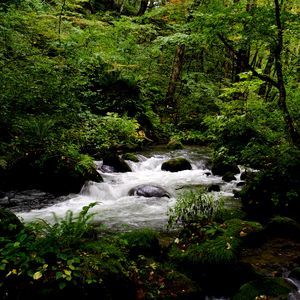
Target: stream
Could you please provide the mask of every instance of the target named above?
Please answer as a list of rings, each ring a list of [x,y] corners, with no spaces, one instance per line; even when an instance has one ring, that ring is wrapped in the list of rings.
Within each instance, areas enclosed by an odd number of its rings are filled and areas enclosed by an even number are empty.
[[[19,218],[26,222],[42,219],[50,223],[65,217],[68,211],[72,211],[74,215],[78,214],[83,207],[95,202],[97,204],[89,211],[94,214],[93,222],[104,224],[107,228],[118,231],[147,227],[163,231],[166,227],[168,219],[168,210],[175,205],[177,196],[185,189],[201,186],[209,187],[212,183],[220,186],[220,192],[212,192],[216,200],[223,196],[226,206],[240,207],[240,201],[234,198],[233,191],[241,189],[236,185],[240,182],[240,174],[235,174],[236,180],[227,183],[223,181],[221,177],[212,175],[209,168],[210,152],[208,148],[202,147],[186,147],[185,149],[172,151],[157,147],[150,150],[137,153],[138,162],[127,161],[133,172],[120,173],[112,172],[105,173],[101,169],[103,161],[96,161],[97,168],[103,179],[102,183],[87,182],[82,188],[80,193],[61,197],[57,197],[37,190],[33,190],[18,192],[12,192],[0,200],[0,204],[8,200],[13,205],[10,209],[16,213]],[[167,191],[170,197],[159,197],[129,196],[129,190],[144,184],[158,186]],[[162,163],[175,157],[183,157],[189,160],[192,166],[192,170],[186,170],[173,173],[161,170]],[[286,273],[285,278],[299,289],[289,295],[289,300],[300,300],[300,281],[289,278]],[[226,300],[226,298],[207,297],[206,300]]]
[[[199,186],[208,186],[212,184],[219,184],[221,188],[221,192],[214,192],[216,198],[223,196],[228,197],[228,205],[238,205],[238,200],[234,199],[232,192],[239,180],[239,175],[235,175],[237,180],[226,184],[221,177],[212,175],[207,165],[210,158],[210,154],[209,149],[202,147],[188,147],[182,150],[175,150],[173,151],[157,148],[137,154],[139,162],[126,161],[131,166],[132,172],[120,173],[105,173],[101,171],[102,161],[96,161],[98,171],[103,178],[103,182],[99,183],[93,182],[87,182],[83,187],[80,193],[69,195],[58,199],[51,199],[50,205],[40,208],[27,211],[16,211],[17,215],[25,222],[32,221],[36,219],[43,219],[51,223],[54,219],[54,215],[59,218],[63,218],[70,209],[74,214],[78,214],[83,207],[93,202],[98,203],[89,211],[95,214],[93,221],[101,223],[110,228],[117,230],[147,227],[162,230],[166,227],[168,217],[167,215],[168,209],[175,204],[177,195],[186,187]],[[148,184],[162,187],[169,193],[170,197],[158,197],[129,196],[128,193],[131,189],[142,184]],[[192,166],[192,170],[186,170],[174,173],[160,170],[162,163],[171,158],[183,157],[189,160]]]

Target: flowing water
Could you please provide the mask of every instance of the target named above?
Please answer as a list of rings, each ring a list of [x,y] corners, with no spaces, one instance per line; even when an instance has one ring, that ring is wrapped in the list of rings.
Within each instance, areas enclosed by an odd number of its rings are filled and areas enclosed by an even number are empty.
[[[196,147],[190,147],[183,150],[167,151],[158,149],[138,154],[139,162],[135,162],[127,161],[133,172],[119,173],[104,173],[101,171],[102,161],[97,161],[98,170],[103,178],[103,182],[99,183],[93,182],[87,182],[84,186],[79,194],[70,195],[57,203],[41,209],[35,209],[25,212],[19,212],[16,214],[26,222],[36,219],[43,219],[49,222],[53,221],[53,213],[58,217],[63,218],[69,209],[75,214],[80,212],[82,207],[94,202],[98,204],[90,210],[95,214],[94,221],[100,222],[113,229],[131,228],[150,227],[156,229],[163,229],[167,223],[167,210],[174,205],[176,201],[176,196],[181,192],[184,187],[215,184],[220,184],[222,190],[215,194],[219,195],[232,196],[232,190],[236,187],[239,177],[237,174],[237,180],[230,183],[226,183],[218,176],[213,176],[207,166],[210,157],[208,149]],[[158,185],[168,191],[170,198],[166,197],[158,198],[154,197],[132,196],[127,195],[130,189],[142,184]],[[192,170],[186,170],[174,173],[161,170],[161,166],[164,161],[176,157],[185,157],[192,163]],[[238,202],[233,199],[231,203]]]

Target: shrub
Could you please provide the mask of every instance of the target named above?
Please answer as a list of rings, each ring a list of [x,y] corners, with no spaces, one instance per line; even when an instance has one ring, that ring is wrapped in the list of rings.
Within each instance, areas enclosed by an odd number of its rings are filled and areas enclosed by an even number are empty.
[[[169,219],[168,220],[168,227],[170,228],[180,224],[185,228],[189,227],[194,224],[203,225],[203,226],[213,221],[214,217],[220,212],[223,206],[223,202],[220,200],[216,200],[212,194],[205,193],[204,189],[197,191],[190,190],[179,195],[174,208],[170,208],[168,212]]]
[[[0,237],[0,245],[2,249],[0,253],[0,299],[28,299],[28,296],[37,297],[45,292],[50,297],[63,295],[72,293],[83,299],[88,293],[96,290],[99,295],[107,299],[113,294],[124,293],[124,297],[130,293],[130,288],[127,270],[127,261],[124,252],[116,240],[110,237],[103,237],[96,240],[96,232],[90,221],[93,215],[89,211],[96,203],[92,203],[82,209],[77,217],[69,211],[63,220],[56,219],[56,223],[51,225],[43,221],[28,225],[13,239]],[[120,289],[115,291],[113,285],[118,285]]]

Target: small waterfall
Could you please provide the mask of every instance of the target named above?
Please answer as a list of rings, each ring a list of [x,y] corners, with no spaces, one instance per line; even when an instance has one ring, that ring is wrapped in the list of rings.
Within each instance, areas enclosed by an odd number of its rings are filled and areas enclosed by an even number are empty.
[[[300,300],[300,282],[299,278],[295,278],[291,276],[290,275],[291,272],[290,271],[283,273],[283,277],[295,287],[296,289],[288,295],[288,300]]]
[[[200,148],[193,147],[187,149],[168,152],[159,151],[155,152],[138,154],[139,162],[135,162],[127,161],[133,172],[121,173],[103,173],[100,169],[102,162],[97,160],[98,171],[103,178],[103,182],[99,183],[93,182],[87,182],[83,187],[79,195],[70,195],[60,202],[48,207],[40,209],[35,209],[28,212],[22,212],[17,214],[26,222],[40,218],[50,222],[53,220],[53,213],[58,217],[63,218],[68,210],[72,210],[75,214],[80,212],[82,207],[94,202],[98,204],[90,210],[95,214],[94,221],[103,223],[112,228],[121,228],[124,226],[132,228],[143,227],[149,227],[159,229],[163,229],[167,222],[167,212],[169,208],[175,204],[177,195],[183,187],[190,186],[209,185],[213,183],[221,185],[221,192],[216,193],[227,196],[232,196],[232,189],[236,187],[236,182],[224,183],[220,177],[211,175],[206,166],[206,162],[209,157],[208,152]],[[154,197],[148,198],[140,196],[129,196],[128,193],[131,189],[142,184],[148,184],[162,187],[169,193],[170,198],[166,197],[158,198]],[[160,170],[163,162],[171,158],[180,156],[189,159],[192,165],[192,170],[186,170],[174,173]]]

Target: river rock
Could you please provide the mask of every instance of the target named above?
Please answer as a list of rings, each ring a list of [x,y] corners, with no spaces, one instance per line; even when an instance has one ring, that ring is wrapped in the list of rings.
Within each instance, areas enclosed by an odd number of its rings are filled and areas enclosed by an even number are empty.
[[[176,140],[173,140],[169,141],[167,145],[167,149],[173,150],[182,149],[184,148],[182,143],[180,141]]]
[[[208,186],[207,191],[210,192],[214,191],[219,192],[220,190],[220,186],[217,184],[212,184]]]
[[[237,174],[241,172],[236,164],[230,164],[220,161],[216,161],[214,162],[213,163],[212,168],[211,170],[214,175],[218,175],[223,176],[225,173],[230,172],[234,174]]]
[[[226,172],[222,177],[222,180],[226,182],[229,182],[237,179],[235,177],[234,174],[235,173],[233,173],[229,171],[230,172]]]
[[[137,156],[135,154],[131,153],[126,153],[122,155],[122,159],[131,161],[135,162],[139,162],[139,160]]]
[[[251,281],[241,286],[240,290],[238,292],[231,300],[239,300],[244,299],[242,300],[259,299],[288,299],[288,295],[295,287],[286,281],[282,278],[270,278],[267,277],[252,281]],[[265,298],[260,298],[262,294]]]
[[[128,193],[129,196],[135,196],[154,197],[166,197],[170,198],[170,194],[163,188],[159,186],[143,184],[144,185],[140,185],[131,189]]]
[[[184,170],[191,170],[192,168],[191,164],[187,159],[180,157],[178,158],[174,158],[167,161],[162,164],[161,169],[161,170],[173,172],[176,172]]]
[[[112,166],[106,165],[102,165],[100,168],[100,170],[104,173],[112,173],[116,172],[115,168]]]
[[[248,181],[252,179],[254,177],[255,173],[256,172],[252,172],[247,170],[243,172],[242,171],[240,178],[240,179],[244,181]]]
[[[114,172],[119,172],[123,173],[124,172],[130,172],[132,171],[128,164],[126,163],[124,159],[120,158],[117,154],[113,153],[108,153],[110,154],[106,154],[103,159],[103,165],[110,166],[116,171]]]
[[[0,230],[1,236],[5,236],[8,237],[16,235],[24,226],[23,225],[16,215],[10,211],[2,208],[0,208]]]

